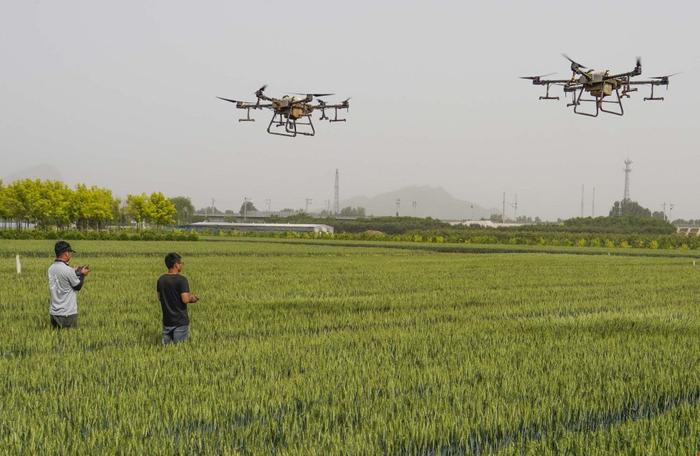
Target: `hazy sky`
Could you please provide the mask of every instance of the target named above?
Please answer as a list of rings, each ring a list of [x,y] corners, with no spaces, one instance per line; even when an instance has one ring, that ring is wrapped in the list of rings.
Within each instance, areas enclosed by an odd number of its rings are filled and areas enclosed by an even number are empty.
[[[452,2],[440,1],[257,1],[187,2],[165,1],[0,1],[0,178],[38,164],[54,164],[68,183],[82,182],[110,187],[118,195],[159,190],[171,196],[188,194],[199,208],[215,197],[218,208],[238,208],[246,195],[260,207],[271,197],[273,209],[304,206],[304,198],[311,197],[317,210],[332,196],[335,167],[341,169],[341,197],[377,194],[411,184],[441,186],[457,197],[499,208],[502,192],[519,195],[519,213],[551,219],[579,215],[581,183],[586,185],[586,213],[590,214],[590,188],[596,186],[596,207],[599,214],[623,195],[623,159],[632,158],[631,197],[656,211],[664,201],[675,203],[674,217],[700,218],[699,147],[700,3],[689,1],[593,1],[585,2],[535,1]],[[570,75],[563,51],[592,68],[631,70],[636,56],[642,55],[645,77],[684,71],[672,80],[665,102],[642,102],[646,88],[625,103],[625,117],[605,116],[593,119],[572,114],[564,101],[537,101],[543,90],[516,77],[558,71],[561,78]],[[347,124],[318,123],[316,137],[291,139],[267,135],[268,112],[256,112],[256,123],[237,123],[240,112],[214,96],[254,100],[253,91],[266,82],[270,96],[284,92],[333,91],[337,100],[353,96]]]

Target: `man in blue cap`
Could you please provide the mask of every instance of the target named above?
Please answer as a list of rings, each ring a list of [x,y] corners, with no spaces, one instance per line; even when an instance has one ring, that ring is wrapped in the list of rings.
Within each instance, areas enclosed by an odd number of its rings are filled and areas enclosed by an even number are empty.
[[[54,249],[56,257],[54,263],[48,268],[48,280],[50,297],[49,306],[49,314],[52,327],[57,328],[77,327],[77,293],[83,286],[85,278],[90,272],[89,266],[80,266],[74,269],[68,264],[75,252],[67,241],[57,241]]]

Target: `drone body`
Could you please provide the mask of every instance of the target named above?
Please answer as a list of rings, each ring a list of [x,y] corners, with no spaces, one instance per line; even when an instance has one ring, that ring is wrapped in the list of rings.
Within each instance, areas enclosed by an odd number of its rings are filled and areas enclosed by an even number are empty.
[[[651,87],[651,95],[643,99],[647,101],[664,101],[663,97],[654,96],[654,87],[663,85],[668,89],[670,75],[654,77],[647,80],[633,80],[633,78],[642,75],[641,59],[637,59],[636,65],[633,70],[615,74],[607,70],[592,70],[564,55],[571,63],[572,75],[570,79],[542,79],[549,75],[521,77],[530,80],[535,85],[542,85],[546,87],[546,94],[538,98],[542,100],[559,100],[559,96],[550,96],[549,91],[551,85],[562,86],[565,94],[572,93],[571,102],[566,105],[573,108],[574,113],[586,116],[597,117],[601,112],[620,116],[624,115],[624,109],[622,103],[622,98],[630,98],[629,94],[639,89],[633,86],[646,85]],[[583,103],[594,103],[594,110],[585,110],[581,108]],[[605,107],[609,104],[615,105],[612,110]]]
[[[263,93],[267,86],[263,86],[254,93],[258,101],[248,102],[219,97],[219,99],[236,104],[236,108],[246,110],[246,117],[239,119],[239,122],[255,121],[250,116],[250,109],[269,109],[273,111],[273,115],[268,125],[267,132],[271,134],[289,137],[296,137],[297,135],[314,136],[315,130],[312,120],[312,115],[315,109],[321,112],[320,120],[326,120],[330,122],[345,122],[346,119],[338,117],[338,110],[349,109],[349,98],[338,104],[328,104],[320,98],[334,94],[294,94],[302,96],[285,95],[280,98],[269,97]],[[333,118],[327,117],[326,109],[334,111]],[[316,98],[317,104],[312,104]]]

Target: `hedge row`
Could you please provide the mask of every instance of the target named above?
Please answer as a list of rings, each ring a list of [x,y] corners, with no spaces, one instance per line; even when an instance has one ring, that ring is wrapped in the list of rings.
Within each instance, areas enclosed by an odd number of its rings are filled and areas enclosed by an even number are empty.
[[[62,231],[52,230],[0,230],[0,239],[56,239],[79,240],[122,240],[126,241],[133,240],[156,241],[195,241],[199,239],[198,234],[190,231],[161,231],[147,230],[143,231],[121,230],[87,230],[83,231],[77,230],[66,230]]]

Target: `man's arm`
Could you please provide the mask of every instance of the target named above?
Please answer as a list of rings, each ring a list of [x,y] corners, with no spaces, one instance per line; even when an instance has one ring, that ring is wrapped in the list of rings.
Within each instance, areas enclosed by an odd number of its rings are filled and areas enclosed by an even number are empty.
[[[81,266],[75,269],[75,273],[79,280],[78,284],[74,286],[71,284],[72,288],[76,291],[80,291],[80,290],[83,286],[85,278],[90,273],[90,269],[88,265],[84,266]]]
[[[83,287],[85,278],[89,272],[89,268],[85,267],[79,267],[74,270],[66,267],[66,270],[63,274],[67,280],[72,289],[76,291],[80,291]]]
[[[199,299],[197,296],[190,292],[188,280],[183,276],[179,276],[180,280],[179,287],[180,285],[180,294],[182,303],[185,304],[196,303]]]
[[[71,282],[71,285],[72,289],[76,291],[80,291],[84,285],[85,275],[77,271],[76,270],[76,275],[78,279],[78,281],[77,285],[73,285]]]
[[[181,298],[181,299],[184,304],[196,303],[199,299],[199,297],[192,293],[188,292],[184,292],[180,294]]]

